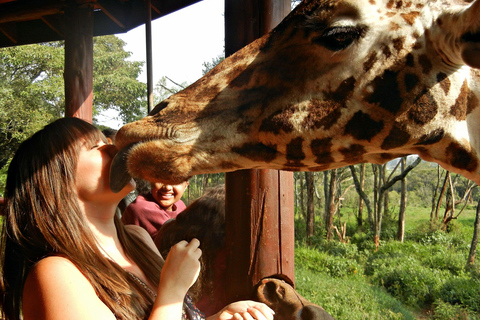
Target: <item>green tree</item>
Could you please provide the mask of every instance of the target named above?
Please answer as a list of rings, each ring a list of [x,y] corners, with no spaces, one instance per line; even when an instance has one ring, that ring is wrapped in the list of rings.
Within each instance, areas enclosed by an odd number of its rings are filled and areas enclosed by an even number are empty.
[[[128,61],[132,53],[124,51],[125,42],[119,38],[113,35],[94,37],[94,58],[93,85],[94,97],[93,106],[94,118],[100,111],[112,109],[116,110],[124,123],[135,121],[145,116],[147,112],[147,100],[146,85],[137,80],[144,62],[134,61]]]
[[[5,172],[4,168],[20,143],[36,131],[54,119],[64,116],[64,83],[63,79],[64,61],[64,50],[62,41],[49,43],[12,47],[0,49],[0,175]],[[141,71],[143,62],[127,61],[131,54],[123,50],[124,42],[115,36],[104,36],[94,38],[93,109],[94,118],[102,110],[115,109],[124,122],[130,122],[142,117],[146,114],[146,85],[136,80]],[[4,177],[0,177],[0,195],[2,189]]]

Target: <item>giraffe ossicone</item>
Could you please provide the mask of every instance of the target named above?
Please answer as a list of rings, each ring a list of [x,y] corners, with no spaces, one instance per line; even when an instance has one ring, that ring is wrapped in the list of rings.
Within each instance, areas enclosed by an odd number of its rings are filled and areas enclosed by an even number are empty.
[[[192,85],[162,102],[144,119],[126,125],[119,130],[115,140],[119,148],[132,146],[126,157],[130,174],[144,179],[175,183],[197,174],[233,171],[238,169],[261,168],[296,171],[321,171],[363,162],[383,163],[400,156],[417,153],[422,159],[437,163],[480,184],[480,1],[438,0],[304,0],[271,32],[232,55]]]

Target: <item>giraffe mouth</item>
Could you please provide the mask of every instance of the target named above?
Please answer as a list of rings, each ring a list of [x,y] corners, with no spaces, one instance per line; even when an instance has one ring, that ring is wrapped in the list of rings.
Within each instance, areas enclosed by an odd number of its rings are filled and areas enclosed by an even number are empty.
[[[128,171],[127,162],[128,154],[133,147],[139,143],[133,143],[128,146],[123,148],[117,153],[112,161],[110,169],[110,181],[109,179],[110,188],[114,193],[118,193],[131,181],[132,177]]]

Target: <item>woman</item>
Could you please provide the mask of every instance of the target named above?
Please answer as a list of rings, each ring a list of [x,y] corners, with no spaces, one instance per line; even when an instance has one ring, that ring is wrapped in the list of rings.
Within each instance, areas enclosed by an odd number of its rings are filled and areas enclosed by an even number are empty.
[[[187,292],[198,276],[200,265],[198,260],[201,255],[198,240],[183,241],[175,245],[164,262],[147,232],[136,226],[123,226],[115,214],[118,202],[135,187],[131,183],[118,193],[113,193],[109,187],[109,166],[116,151],[113,146],[106,144],[106,139],[100,131],[85,121],[74,118],[63,118],[54,122],[38,132],[20,146],[9,167],[5,195],[5,214],[2,232],[2,276],[1,287],[3,294],[0,306],[5,319],[9,320],[106,319],[181,319],[184,308],[189,313],[196,310],[184,303],[188,298]],[[265,305],[249,301],[230,304],[211,319],[273,319],[273,312]]]

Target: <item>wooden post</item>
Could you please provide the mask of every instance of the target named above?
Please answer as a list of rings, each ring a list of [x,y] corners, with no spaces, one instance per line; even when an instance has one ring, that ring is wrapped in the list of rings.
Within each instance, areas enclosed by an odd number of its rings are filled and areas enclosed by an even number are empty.
[[[151,6],[151,0],[146,0],[145,4],[146,6],[146,20],[145,24],[146,46],[146,58],[147,80],[147,91],[148,111],[149,114],[152,111],[154,103],[153,90],[154,85],[153,84],[153,71],[152,69],[153,65],[152,42],[152,30],[151,23],[152,19]]]
[[[273,170],[242,170],[226,174],[226,224],[227,272],[228,286],[226,290],[228,302],[246,299],[250,297],[254,285],[263,277],[280,274],[294,285],[294,244],[293,173]],[[290,11],[290,0],[245,0],[231,1],[225,0],[225,22],[226,56],[233,53],[275,27]]]
[[[93,90],[93,6],[90,4],[77,4],[76,2],[70,1],[65,14],[66,19],[65,24],[65,69],[64,73],[65,89],[65,117],[77,117],[92,122]]]

